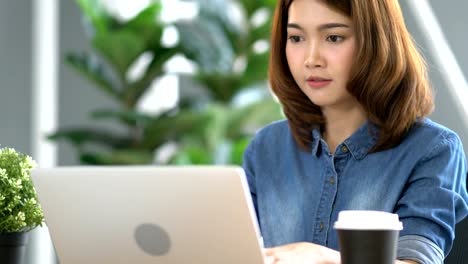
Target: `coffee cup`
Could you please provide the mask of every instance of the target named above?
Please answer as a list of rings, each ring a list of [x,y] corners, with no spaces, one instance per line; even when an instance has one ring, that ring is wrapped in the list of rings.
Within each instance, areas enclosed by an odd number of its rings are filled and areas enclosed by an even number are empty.
[[[376,211],[354,210],[348,210],[346,211],[341,211],[334,226],[338,234],[340,254],[342,264],[394,264],[396,259],[396,255],[399,233],[403,228],[402,224],[399,220],[398,215],[386,212]]]

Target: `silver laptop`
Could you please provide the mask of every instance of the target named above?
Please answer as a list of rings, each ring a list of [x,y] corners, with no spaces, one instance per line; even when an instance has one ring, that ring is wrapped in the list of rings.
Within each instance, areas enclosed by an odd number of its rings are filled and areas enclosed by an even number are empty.
[[[140,167],[122,166],[124,167],[63,167],[48,169],[36,169],[32,171],[32,177],[59,260],[61,264],[120,264],[220,264],[263,264],[259,229],[244,172],[240,167],[195,166],[191,167],[160,167],[156,166]]]

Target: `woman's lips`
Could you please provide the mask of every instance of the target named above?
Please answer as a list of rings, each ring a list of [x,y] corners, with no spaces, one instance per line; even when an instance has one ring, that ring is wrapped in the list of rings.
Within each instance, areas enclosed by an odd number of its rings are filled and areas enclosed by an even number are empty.
[[[320,88],[324,87],[328,85],[332,82],[332,80],[316,79],[318,80],[310,79],[308,80],[307,81],[308,85],[314,88]]]

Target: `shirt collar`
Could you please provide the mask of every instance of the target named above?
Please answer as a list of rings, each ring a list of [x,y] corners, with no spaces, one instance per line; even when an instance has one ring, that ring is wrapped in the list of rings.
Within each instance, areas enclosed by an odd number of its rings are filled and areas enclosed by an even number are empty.
[[[379,131],[378,127],[372,123],[367,122],[364,124],[348,138],[341,144],[347,145],[346,146],[351,153],[355,159],[359,160],[364,158],[368,154],[372,148],[376,143],[378,139],[378,135]],[[312,146],[312,154],[318,157],[321,149],[320,146],[322,139],[321,133],[319,127],[315,127],[312,132],[312,139],[313,137]]]
[[[312,154],[318,157],[319,153],[319,149],[320,143],[322,138],[321,137],[320,127],[318,126],[317,126],[313,128],[312,133],[312,144],[311,151],[312,149]]]

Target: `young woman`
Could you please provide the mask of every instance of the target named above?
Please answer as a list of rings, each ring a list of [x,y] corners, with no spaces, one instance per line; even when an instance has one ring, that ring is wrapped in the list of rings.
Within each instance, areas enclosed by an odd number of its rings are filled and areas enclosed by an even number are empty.
[[[378,210],[397,213],[405,228],[400,233],[397,263],[441,263],[450,250],[454,237],[454,225],[468,214],[468,196],[466,190],[466,160],[460,139],[454,132],[426,118],[434,106],[424,64],[405,26],[399,5],[397,0],[278,0],[272,34],[272,45],[269,77],[272,88],[282,105],[287,120],[274,123],[259,131],[245,152],[244,165],[264,240],[266,261],[270,263],[339,263],[338,240],[333,225],[340,210]]]

